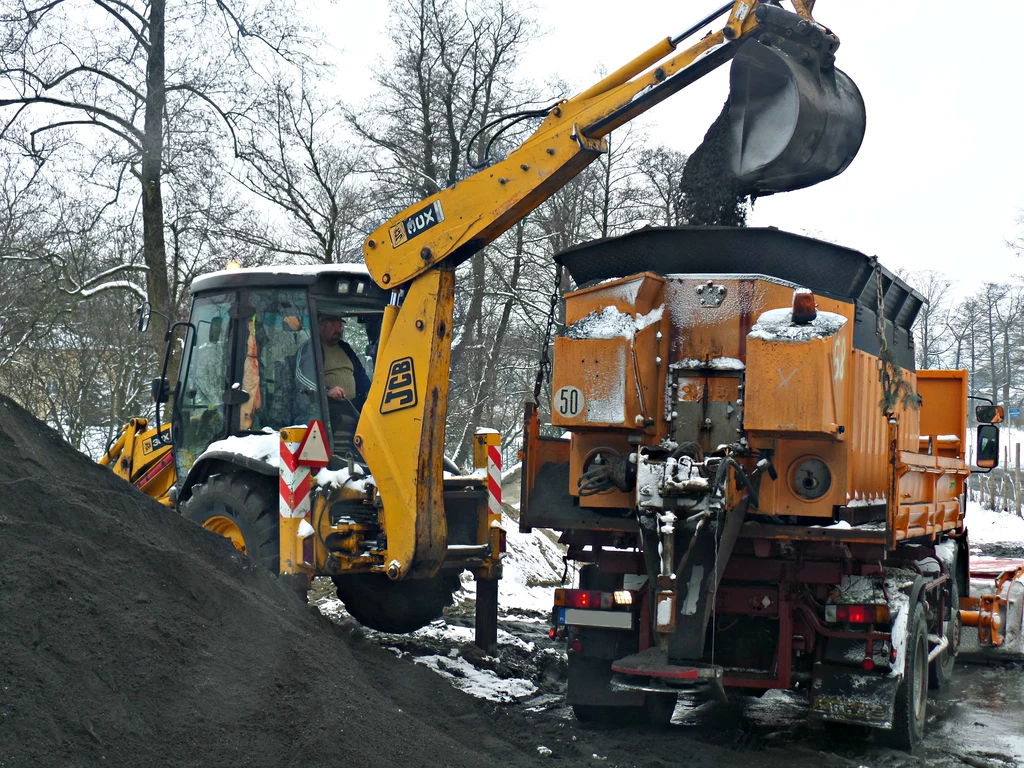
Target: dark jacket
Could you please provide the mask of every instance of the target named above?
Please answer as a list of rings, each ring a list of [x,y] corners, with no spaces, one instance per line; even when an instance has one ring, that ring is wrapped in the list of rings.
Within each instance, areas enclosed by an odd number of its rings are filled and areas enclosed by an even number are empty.
[[[320,385],[317,380],[316,369],[313,363],[313,348],[312,341],[307,341],[299,349],[296,355],[296,375],[301,387],[312,392],[319,391]],[[361,409],[364,403],[370,387],[370,380],[365,371],[358,356],[347,343],[341,341],[337,344],[349,357],[353,364],[353,372],[356,384],[356,394],[350,400],[357,409]]]

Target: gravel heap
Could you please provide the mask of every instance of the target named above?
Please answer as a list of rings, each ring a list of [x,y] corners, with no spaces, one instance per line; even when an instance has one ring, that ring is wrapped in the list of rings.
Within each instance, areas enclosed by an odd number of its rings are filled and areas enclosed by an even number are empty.
[[[487,762],[526,764],[536,760],[535,743],[487,705],[455,690],[433,673],[367,643],[359,630],[338,626],[298,600],[275,577],[238,554],[229,543],[165,509],[68,446],[57,434],[0,394],[0,657],[3,667],[0,691],[0,766],[136,766],[427,765],[478,766]]]

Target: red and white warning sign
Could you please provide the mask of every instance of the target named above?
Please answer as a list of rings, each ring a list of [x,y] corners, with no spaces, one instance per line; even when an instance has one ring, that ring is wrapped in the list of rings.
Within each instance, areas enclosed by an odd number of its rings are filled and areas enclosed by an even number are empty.
[[[330,457],[324,434],[324,427],[322,421],[314,420],[306,427],[294,427],[282,429],[280,433],[280,451],[279,479],[280,498],[279,509],[281,518],[304,518],[310,511],[310,496],[313,486],[310,468],[320,468],[327,465]]]
[[[297,465],[319,468],[325,467],[329,462],[330,455],[327,444],[323,422],[319,420],[310,421],[305,436],[296,453]]]

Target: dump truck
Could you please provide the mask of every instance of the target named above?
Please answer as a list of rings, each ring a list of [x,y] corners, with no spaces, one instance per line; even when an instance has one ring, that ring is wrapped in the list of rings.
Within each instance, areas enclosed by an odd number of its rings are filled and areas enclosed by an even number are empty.
[[[332,576],[347,608],[361,623],[401,632],[422,626],[451,601],[459,572],[468,567],[477,575],[477,636],[495,637],[501,531],[490,481],[445,476],[444,449],[456,268],[524,217],[607,150],[607,134],[731,60],[728,129],[715,150],[722,161],[721,182],[742,195],[766,195],[814,185],[844,171],[859,150],[865,127],[865,107],[853,81],[834,65],[839,38],[812,18],[810,2],[794,2],[794,12],[773,4],[737,0],[724,5],[678,35],[664,39],[578,95],[533,113],[508,116],[515,122],[532,115],[541,121],[535,132],[508,156],[397,214],[364,239],[364,265],[230,270],[203,276],[194,283],[190,319],[167,330],[184,329],[183,355],[175,387],[162,376],[153,387],[157,404],[171,400],[170,452],[175,468],[173,488],[165,488],[167,501],[204,527],[228,537],[243,552],[305,589],[313,576]],[[110,453],[105,462],[136,484],[165,457],[163,445],[147,453]],[[158,409],[155,424],[137,422],[120,445],[151,445],[165,436]],[[322,320],[343,324],[351,348],[339,362],[337,342],[319,332]],[[366,374],[366,385],[329,383],[325,373],[338,367]],[[679,45],[723,17],[722,25],[685,49]],[[495,452],[494,435],[479,436],[480,457]],[[500,122],[487,127],[500,136]],[[309,473],[307,463],[325,467]]]
[[[681,690],[756,696],[772,689],[807,691],[812,714],[830,722],[874,726],[906,749],[919,742],[925,730],[928,689],[949,683],[961,635],[961,605],[968,607],[970,559],[964,520],[968,386],[967,371],[915,370],[912,327],[925,299],[877,261],[855,250],[770,228],[686,228],[645,230],[568,249],[557,257],[579,287],[565,296],[565,330],[554,340],[551,423],[562,436],[542,435],[536,406],[526,407],[520,526],[559,529],[568,560],[580,565],[578,585],[556,591],[551,636],[565,638],[568,656],[568,700],[580,720],[634,716],[667,723]],[[991,468],[998,462],[998,428],[978,427],[978,465]],[[998,409],[982,406],[977,414],[994,422]]]

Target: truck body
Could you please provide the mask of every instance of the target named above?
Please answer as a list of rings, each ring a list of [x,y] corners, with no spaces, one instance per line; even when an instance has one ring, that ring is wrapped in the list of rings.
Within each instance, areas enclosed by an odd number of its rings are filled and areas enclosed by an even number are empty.
[[[565,297],[565,331],[554,341],[552,425],[568,438],[542,437],[535,408],[527,407],[521,526],[559,529],[570,559],[581,565],[579,587],[556,593],[553,634],[566,637],[569,657],[568,701],[582,718],[644,710],[655,720],[671,714],[677,691],[698,687],[756,695],[772,688],[809,690],[812,713],[824,719],[883,727],[900,745],[911,746],[923,734],[927,686],[948,683],[959,638],[959,596],[968,594],[968,552],[964,516],[967,372],[915,370],[911,328],[924,299],[875,260],[849,249],[773,229],[682,228],[650,229],[573,248],[557,257],[581,287]]]

